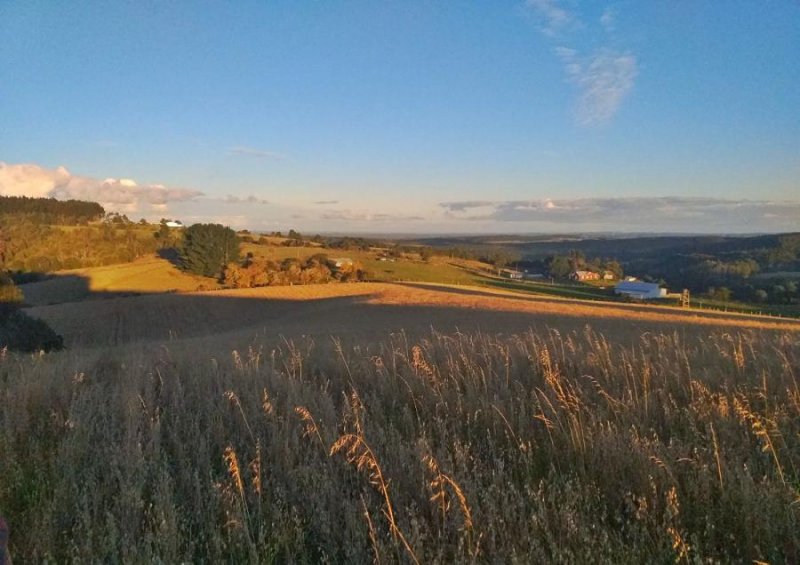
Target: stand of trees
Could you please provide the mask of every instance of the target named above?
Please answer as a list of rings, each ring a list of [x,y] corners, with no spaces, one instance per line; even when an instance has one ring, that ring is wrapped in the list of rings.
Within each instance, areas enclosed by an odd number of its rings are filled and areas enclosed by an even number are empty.
[[[132,261],[146,254],[156,252],[157,242],[152,236],[150,231],[132,224],[117,225],[106,223],[94,226],[78,226],[67,228],[52,226],[34,221],[27,216],[6,215],[0,217],[0,268],[18,273],[35,272],[44,273],[59,270],[99,266]]]
[[[218,224],[195,224],[185,229],[183,236],[183,243],[180,249],[180,265],[184,270],[207,277],[219,277],[227,264],[239,261],[240,255],[239,240],[234,230],[229,227]]]
[[[0,215],[7,215],[26,216],[28,220],[41,223],[75,225],[102,219],[106,212],[101,205],[95,202],[82,201],[76,200],[60,201],[53,198],[35,198],[11,196],[0,196]]]
[[[356,237],[343,237],[341,238],[331,239],[324,242],[323,247],[331,249],[348,250],[362,250],[367,251],[372,247],[376,245],[374,242],[364,238]]]
[[[278,262],[262,258],[248,257],[241,263],[231,263],[226,266],[223,276],[223,283],[230,288],[248,288],[264,286],[283,286],[295,284],[317,284],[335,281],[344,282],[363,280],[364,272],[360,264],[355,263],[337,268],[333,267],[327,256],[321,253],[314,255],[303,261],[291,258]]]
[[[624,271],[620,262],[612,258],[604,258],[596,257],[588,260],[581,251],[574,250],[565,255],[551,255],[539,263],[539,267],[546,272],[552,277],[558,279],[564,279],[568,278],[570,274],[578,270],[586,270],[602,274],[607,271],[613,273],[616,279],[620,279],[624,276]]]

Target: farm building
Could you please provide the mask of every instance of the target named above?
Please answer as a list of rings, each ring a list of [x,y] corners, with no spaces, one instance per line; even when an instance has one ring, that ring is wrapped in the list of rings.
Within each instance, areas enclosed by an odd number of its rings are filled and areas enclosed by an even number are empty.
[[[592,271],[581,270],[577,270],[570,275],[573,280],[580,281],[599,280],[601,276],[597,273]]]
[[[621,281],[615,287],[615,293],[637,299],[650,299],[665,298],[667,295],[667,290],[654,283],[650,283],[638,281]]]
[[[174,228],[183,228],[184,224],[180,221],[176,221],[170,220],[165,223],[166,227]]]
[[[529,280],[541,280],[545,278],[545,275],[541,273],[533,273],[525,272],[523,276],[524,279]]]
[[[521,280],[523,277],[523,273],[515,270],[509,269],[503,269],[502,274],[503,277],[508,278],[514,280]]]
[[[353,265],[353,260],[350,258],[331,258],[330,261],[331,266],[337,269],[340,269],[344,267]]]

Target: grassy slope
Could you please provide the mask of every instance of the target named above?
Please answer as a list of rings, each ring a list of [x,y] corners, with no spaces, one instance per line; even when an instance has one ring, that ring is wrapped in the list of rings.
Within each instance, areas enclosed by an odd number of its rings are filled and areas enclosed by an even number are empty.
[[[474,287],[425,284],[353,283],[214,291],[201,293],[146,295],[30,308],[29,313],[45,320],[64,337],[69,347],[119,345],[134,342],[164,342],[185,339],[207,338],[216,347],[240,347],[257,333],[274,338],[281,335],[289,337],[343,335],[358,339],[404,330],[417,334],[429,331],[431,327],[444,331],[524,332],[531,326],[556,328],[560,331],[579,330],[588,324],[620,339],[630,340],[643,331],[705,332],[708,327],[800,329],[800,323],[714,312],[702,313],[665,307],[594,302],[513,293]]]
[[[327,249],[316,247],[274,247],[247,243],[242,245],[242,253],[252,253],[257,256],[279,261],[289,258],[304,259],[318,253],[325,253],[329,258],[348,257],[362,264],[370,280],[379,281],[407,281],[436,282],[454,284],[473,284],[480,279],[479,275],[473,274],[460,266],[461,262],[440,257],[433,257],[430,262],[407,259],[398,259],[393,262],[378,260],[378,252],[349,250]]]
[[[423,562],[588,562],[667,562],[681,559],[790,562],[800,557],[798,490],[800,461],[799,323],[737,315],[516,293],[496,288],[417,284],[357,283],[130,296],[29,308],[66,336],[68,351],[44,357],[0,356],[0,454],[0,509],[12,522],[12,553],[21,561],[245,561],[249,560],[363,562],[375,555],[387,563],[412,553]],[[82,272],[97,290],[157,290],[190,282],[158,260]],[[448,263],[375,263],[380,267],[435,279],[457,268]],[[369,444],[373,479],[348,463],[346,450],[356,441],[358,457]],[[387,503],[374,472],[377,465],[387,485],[395,528],[387,523]],[[266,248],[292,257],[316,249]],[[478,264],[458,270],[464,277],[480,277]],[[343,436],[345,450],[331,457],[331,447]],[[439,487],[446,505],[431,502]],[[355,253],[330,253],[369,262]]]
[[[33,305],[41,305],[76,301],[84,299],[91,293],[152,293],[176,291],[195,291],[201,284],[207,288],[216,288],[218,285],[215,280],[186,273],[178,269],[168,261],[154,256],[149,256],[130,263],[90,268],[60,271],[52,278],[44,281],[22,285],[26,303]]]
[[[589,331],[542,331],[507,337],[471,333],[362,339],[350,346],[322,339],[259,340],[232,353],[197,346],[181,351],[172,346],[69,351],[44,357],[11,356],[1,359],[0,508],[12,525],[11,549],[15,562],[396,562],[509,562],[540,563],[796,562],[800,552],[800,507],[797,503],[800,462],[800,395],[793,372],[800,364],[797,334],[707,328],[685,337],[676,332],[640,334],[631,342]]]

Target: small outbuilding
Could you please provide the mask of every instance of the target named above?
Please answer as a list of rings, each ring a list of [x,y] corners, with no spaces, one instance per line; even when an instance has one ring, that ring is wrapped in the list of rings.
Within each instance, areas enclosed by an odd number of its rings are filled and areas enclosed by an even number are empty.
[[[346,267],[349,267],[353,265],[353,259],[344,257],[346,258],[334,258],[330,259],[330,263],[334,268],[339,269]]]
[[[667,298],[667,289],[661,287],[656,283],[650,283],[639,281],[620,281],[615,287],[615,293],[621,295],[641,300]]]
[[[541,273],[535,273],[525,272],[523,276],[524,279],[529,280],[543,280],[545,277],[545,275]]]
[[[599,273],[591,271],[585,270],[578,270],[571,274],[571,278],[576,281],[580,281],[599,280],[600,278]]]

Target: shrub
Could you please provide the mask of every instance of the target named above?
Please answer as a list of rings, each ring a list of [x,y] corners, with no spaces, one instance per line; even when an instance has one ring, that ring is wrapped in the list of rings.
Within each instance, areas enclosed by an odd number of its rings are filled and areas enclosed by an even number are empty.
[[[29,316],[15,307],[6,303],[0,305],[0,349],[5,349],[24,352],[49,351],[63,349],[63,338],[59,335],[43,321]]]

